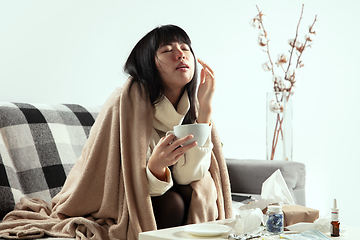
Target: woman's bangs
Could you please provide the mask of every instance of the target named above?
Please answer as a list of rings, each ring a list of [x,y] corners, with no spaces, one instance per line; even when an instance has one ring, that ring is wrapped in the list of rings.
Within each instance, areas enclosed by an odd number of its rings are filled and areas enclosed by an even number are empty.
[[[190,46],[191,44],[190,38],[188,36],[181,28],[174,26],[162,26],[164,27],[160,27],[158,33],[158,46],[160,47],[161,45],[168,44],[174,42],[186,43],[186,44]]]

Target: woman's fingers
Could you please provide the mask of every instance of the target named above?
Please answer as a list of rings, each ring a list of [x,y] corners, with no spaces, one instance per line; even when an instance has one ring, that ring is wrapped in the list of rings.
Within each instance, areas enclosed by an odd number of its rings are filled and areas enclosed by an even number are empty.
[[[180,145],[174,150],[172,154],[175,162],[176,163],[180,158],[182,156],[188,151],[192,148],[196,146],[198,144],[195,142],[193,142],[189,144],[184,146],[182,145]]]
[[[198,61],[202,66],[203,67],[200,74],[200,85],[211,82],[211,85],[214,85],[215,81],[215,77],[214,72],[207,64],[200,59],[198,59]]]
[[[210,66],[200,59],[198,59],[198,61],[202,66],[203,68],[201,69],[200,78],[200,82],[197,94],[197,98],[199,103],[199,109],[198,122],[205,123],[209,123],[211,118],[212,106],[212,99],[215,91],[216,85],[214,71],[209,67]]]
[[[180,139],[175,139],[177,138],[173,135],[171,134],[165,137],[164,137],[161,144],[163,149],[163,154],[164,160],[168,162],[166,165],[168,166],[173,165],[179,160],[181,156],[182,156],[188,151],[192,148],[196,146],[197,144],[198,143],[194,142],[184,146],[183,144],[192,139],[194,135],[189,135],[185,137]]]
[[[193,139],[193,134],[192,136],[191,134],[187,136],[176,140],[171,143],[171,148],[169,148],[173,151],[174,151],[180,147],[184,147],[183,144],[192,139]]]
[[[212,71],[208,68],[206,68],[205,71],[208,76],[211,77],[212,80],[216,79],[215,78],[213,71]]]
[[[161,145],[164,146],[170,145],[176,138],[173,134],[170,134],[166,135],[167,136],[161,138],[160,141],[161,139]]]
[[[197,59],[200,64],[201,64],[204,69],[208,69],[212,76],[214,77],[214,71],[210,68],[208,64],[205,63],[205,62],[198,58],[199,59]]]
[[[148,165],[149,170],[159,179],[163,179],[164,175],[165,169],[168,166],[174,165],[180,158],[183,155],[192,148],[197,145],[196,141],[185,146],[183,144],[192,139],[194,135],[189,135],[183,138],[177,139],[173,134],[169,134],[168,136],[162,137],[158,143],[155,147],[149,160]]]

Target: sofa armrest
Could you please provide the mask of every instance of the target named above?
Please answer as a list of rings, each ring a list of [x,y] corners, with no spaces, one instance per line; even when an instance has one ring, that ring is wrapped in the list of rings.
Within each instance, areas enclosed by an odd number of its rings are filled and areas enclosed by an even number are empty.
[[[296,204],[305,206],[305,183],[306,175],[305,164],[297,162],[279,161],[257,160],[248,160],[230,159],[226,158],[231,186],[231,188],[233,193],[250,194],[261,194],[262,183],[278,169],[280,170],[288,187],[294,198]]]

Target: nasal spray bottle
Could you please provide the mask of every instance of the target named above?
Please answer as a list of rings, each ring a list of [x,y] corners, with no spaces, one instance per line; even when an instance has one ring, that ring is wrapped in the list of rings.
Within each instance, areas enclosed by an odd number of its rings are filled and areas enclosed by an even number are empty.
[[[339,213],[339,209],[337,207],[337,203],[336,199],[334,199],[333,206],[331,213],[331,227],[330,232],[332,237],[336,237],[340,236],[340,230]]]

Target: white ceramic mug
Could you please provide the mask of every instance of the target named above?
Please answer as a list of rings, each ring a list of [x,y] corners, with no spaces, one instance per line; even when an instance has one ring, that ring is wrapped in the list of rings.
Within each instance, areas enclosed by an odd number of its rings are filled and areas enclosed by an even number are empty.
[[[203,146],[207,140],[210,132],[210,127],[208,123],[204,124],[200,123],[198,124],[192,124],[178,125],[174,127],[174,131],[169,131],[165,134],[167,135],[171,134],[173,135],[178,139],[185,137],[191,134],[195,137],[194,138],[184,143],[183,145],[187,145],[195,141],[197,142],[197,146]]]

